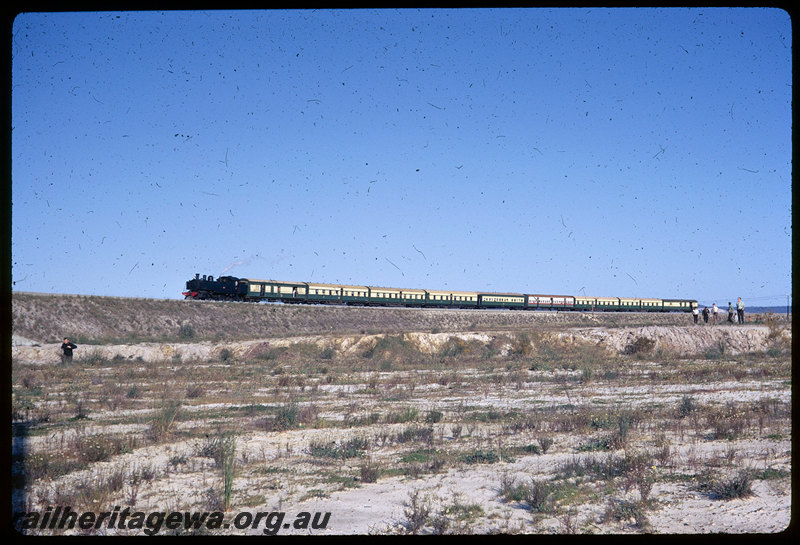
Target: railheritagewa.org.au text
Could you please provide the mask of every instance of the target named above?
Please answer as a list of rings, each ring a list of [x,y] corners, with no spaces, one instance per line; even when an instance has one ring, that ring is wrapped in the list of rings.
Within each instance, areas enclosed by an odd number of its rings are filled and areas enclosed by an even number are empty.
[[[94,512],[90,511],[79,513],[66,506],[52,506],[42,511],[19,512],[15,514],[15,528],[22,533],[45,533],[49,530],[103,530],[108,531],[123,530],[150,535],[154,535],[160,532],[182,532],[226,530],[259,530],[266,535],[275,535],[284,530],[291,530],[307,532],[325,530],[331,518],[331,512],[301,512],[287,517],[287,512],[252,512],[244,511],[233,514],[218,511],[178,512],[155,511],[147,513],[117,506],[112,511]]]

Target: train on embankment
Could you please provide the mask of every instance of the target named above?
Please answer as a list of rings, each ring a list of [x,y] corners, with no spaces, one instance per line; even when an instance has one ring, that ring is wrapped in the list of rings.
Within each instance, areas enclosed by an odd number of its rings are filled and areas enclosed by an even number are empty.
[[[631,298],[627,297],[595,297],[591,296],[484,292],[394,288],[241,278],[230,276],[217,277],[195,274],[194,278],[186,282],[186,289],[183,293],[186,299],[227,301],[276,302],[295,304],[322,304],[376,306],[390,307],[394,306],[449,309],[490,309],[658,312],[690,312],[699,305],[694,299]]]

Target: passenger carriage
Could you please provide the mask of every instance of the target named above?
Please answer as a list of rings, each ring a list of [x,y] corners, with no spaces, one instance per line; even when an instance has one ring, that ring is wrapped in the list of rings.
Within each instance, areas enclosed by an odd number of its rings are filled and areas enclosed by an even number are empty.
[[[334,304],[351,304],[361,302],[368,297],[369,288],[365,286],[357,286],[319,283],[308,283],[308,294],[306,298],[307,302],[312,302]]]
[[[300,303],[451,308],[521,309],[526,310],[545,309],[562,310],[598,311],[690,312],[697,307],[697,300],[676,299],[595,297],[563,295],[480,292],[394,288],[238,278],[230,276],[217,277],[198,275],[186,282],[186,290],[182,293],[187,299]]]
[[[526,300],[526,295],[515,293],[478,293],[478,308],[498,308],[521,309],[525,308]]]
[[[402,304],[402,290],[395,288],[375,287],[371,286],[369,289],[369,303],[379,305],[398,306]]]
[[[530,294],[525,296],[526,300],[525,309],[538,309],[557,310],[564,309],[571,310],[575,308],[575,297],[566,295],[552,295]]]
[[[663,299],[663,306],[662,310],[667,311],[681,311],[685,312],[693,310],[695,308],[697,308],[698,304],[696,300],[667,299]]]
[[[247,298],[257,300],[293,302],[299,302],[305,300],[308,290],[308,284],[301,282],[294,282],[271,280],[247,279],[243,279],[247,286]]]

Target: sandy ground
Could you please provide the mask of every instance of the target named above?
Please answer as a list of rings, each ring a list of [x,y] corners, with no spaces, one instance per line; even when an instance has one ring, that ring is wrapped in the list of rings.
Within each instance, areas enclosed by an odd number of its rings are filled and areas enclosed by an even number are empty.
[[[447,532],[475,534],[562,533],[746,534],[783,532],[791,522],[791,477],[755,480],[750,497],[723,501],[701,491],[684,477],[710,467],[722,474],[733,474],[743,468],[791,472],[791,429],[747,434],[734,440],[709,440],[699,433],[653,428],[637,430],[633,449],[646,450],[660,432],[669,435],[673,451],[670,463],[658,468],[658,476],[650,495],[655,502],[647,514],[648,528],[639,527],[634,520],[607,520],[609,500],[638,500],[638,492],[602,482],[588,483],[582,497],[554,513],[537,515],[521,503],[504,501],[500,490],[503,479],[552,479],[563,463],[588,456],[624,456],[624,450],[588,454],[577,449],[586,438],[553,431],[554,445],[546,454],[521,454],[489,464],[452,463],[437,472],[391,474],[400,456],[423,446],[374,442],[362,457],[343,460],[318,459],[308,452],[313,442],[341,441],[351,437],[372,438],[405,430],[410,424],[379,424],[349,428],[296,429],[270,433],[222,416],[215,418],[224,424],[238,426],[233,506],[227,520],[241,512],[286,512],[285,525],[299,512],[331,513],[326,529],[279,528],[280,534],[407,534],[410,496],[417,492],[435,514],[459,506],[473,506],[475,512],[466,518],[452,517]],[[549,371],[526,370],[521,384],[489,382],[499,371],[479,368],[461,369],[465,386],[442,385],[438,375],[420,371],[363,373],[363,383],[355,373],[346,384],[316,383],[314,400],[322,415],[335,420],[347,412],[387,411],[393,407],[418,406],[421,415],[434,408],[446,414],[445,422],[433,425],[434,449],[447,450],[491,449],[530,443],[539,431],[506,432],[499,423],[476,423],[460,438],[453,436],[453,423],[461,408],[529,411],[557,407],[590,405],[600,411],[614,406],[637,407],[675,406],[688,394],[701,404],[752,403],[768,400],[791,405],[791,384],[784,379],[759,376],[699,383],[666,381],[650,383],[641,378],[654,369],[665,371],[673,364],[635,360],[642,372],[632,384],[598,377],[589,384],[566,380],[578,371],[563,371],[564,381],[540,381]],[[130,482],[108,499],[109,505],[132,505],[139,511],[208,510],[206,490],[219,485],[219,471],[210,459],[198,455],[198,437],[138,448],[50,481],[34,482],[29,490],[14,493],[17,508],[41,509],[58,495],[109,475],[117,467],[129,473],[146,466],[154,469],[157,476],[134,493]],[[588,341],[621,352],[635,339],[644,335],[674,354],[697,353],[723,342],[729,355],[764,349],[770,331],[765,327],[718,328],[683,326],[646,326],[626,328],[569,328],[552,333],[567,342]],[[128,366],[168,360],[178,354],[185,365],[209,366],[223,347],[243,358],[255,345],[288,346],[298,342],[333,346],[342,354],[356,354],[373,338],[363,336],[306,336],[289,339],[232,343],[149,343],[90,347],[95,355],[110,360],[116,356]],[[96,409],[81,427],[55,427],[15,443],[15,455],[51,449],[74,434],[142,434],[147,429],[149,408]],[[12,353],[15,373],[31,372],[51,365],[58,346],[17,338]],[[341,483],[330,476],[355,475],[367,459],[385,472],[376,482]],[[454,333],[410,335],[418,345],[433,351]],[[199,399],[185,406],[187,414],[202,414],[231,405]],[[176,428],[187,433],[210,426],[208,419],[188,416]],[[406,392],[395,399],[364,393],[370,379],[390,393]],[[123,377],[116,367],[92,368],[99,386],[105,376]],[[271,387],[251,390],[251,401],[269,403]],[[467,332],[462,339],[489,342],[492,332]],[[221,533],[263,535],[263,527],[240,530],[231,527]],[[433,533],[429,523],[422,533]]]

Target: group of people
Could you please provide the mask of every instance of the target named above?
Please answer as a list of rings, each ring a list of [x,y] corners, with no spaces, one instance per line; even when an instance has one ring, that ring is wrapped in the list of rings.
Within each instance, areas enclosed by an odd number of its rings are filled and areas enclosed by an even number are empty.
[[[740,296],[735,307],[730,301],[728,307],[728,317],[727,321],[730,323],[735,323],[743,324],[745,320],[744,315],[745,306]],[[710,318],[712,319],[712,323],[715,324],[718,322],[719,309],[715,303],[713,303],[711,311],[707,306],[703,308],[702,313],[704,323],[708,323]],[[698,307],[694,307],[692,311],[695,324],[699,323],[699,316],[700,312]],[[734,315],[736,315],[736,322],[734,320]]]

